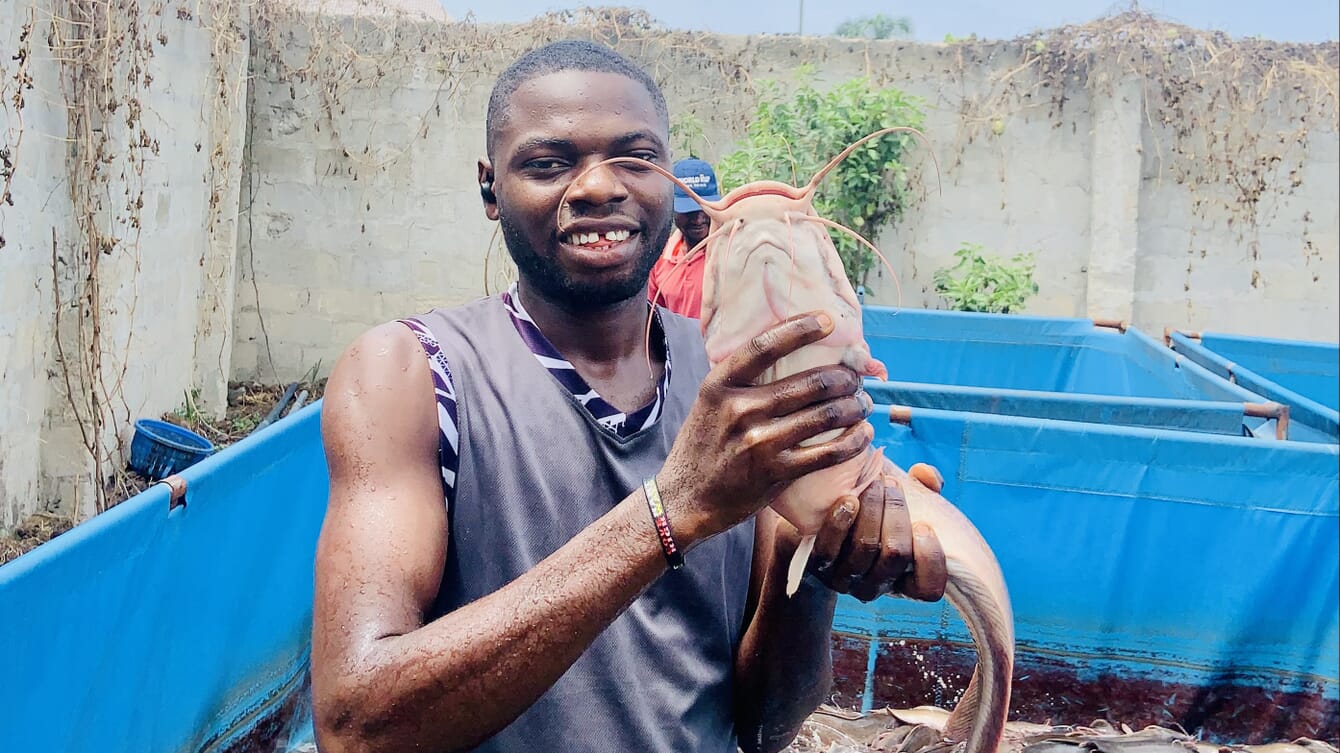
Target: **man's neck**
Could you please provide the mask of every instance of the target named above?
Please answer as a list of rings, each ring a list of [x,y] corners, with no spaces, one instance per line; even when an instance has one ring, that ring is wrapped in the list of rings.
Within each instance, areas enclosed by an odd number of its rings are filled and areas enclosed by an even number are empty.
[[[685,244],[685,239],[681,231],[676,228],[667,240],[667,255],[671,258],[676,258],[684,253],[688,248]]]
[[[579,361],[594,364],[614,364],[634,357],[645,361],[650,310],[645,294],[602,308],[575,310],[548,299],[530,286],[518,284],[518,293],[526,312],[544,335],[566,360],[575,363]],[[663,363],[664,353],[653,341],[652,348],[653,362]]]

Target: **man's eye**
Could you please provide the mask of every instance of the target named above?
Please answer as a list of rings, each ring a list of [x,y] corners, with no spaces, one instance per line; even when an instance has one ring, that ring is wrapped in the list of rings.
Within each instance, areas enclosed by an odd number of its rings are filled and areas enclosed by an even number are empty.
[[[654,152],[640,152],[626,155],[641,161],[653,163],[658,159],[659,155]],[[635,163],[623,163],[630,169],[640,171],[644,171],[649,169]]]
[[[561,160],[553,159],[536,159],[526,163],[527,168],[545,171],[559,169],[565,166]]]

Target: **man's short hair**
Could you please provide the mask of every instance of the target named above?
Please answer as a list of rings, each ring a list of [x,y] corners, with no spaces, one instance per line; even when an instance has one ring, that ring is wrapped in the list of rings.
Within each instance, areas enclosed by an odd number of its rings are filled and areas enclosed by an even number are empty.
[[[499,77],[491,93],[486,116],[486,135],[488,156],[493,159],[495,136],[507,119],[511,96],[523,83],[540,76],[570,70],[588,71],[619,74],[642,84],[650,95],[658,113],[668,126],[668,107],[661,91],[651,76],[625,56],[607,47],[581,40],[561,40],[529,51],[512,63]]]

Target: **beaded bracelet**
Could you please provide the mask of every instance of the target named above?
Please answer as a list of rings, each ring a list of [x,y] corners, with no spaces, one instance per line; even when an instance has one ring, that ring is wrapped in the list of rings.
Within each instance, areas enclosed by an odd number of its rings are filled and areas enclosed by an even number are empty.
[[[683,565],[683,558],[673,537],[665,512],[655,478],[651,477],[645,480],[643,484],[644,491],[664,554],[671,569],[680,569]]]

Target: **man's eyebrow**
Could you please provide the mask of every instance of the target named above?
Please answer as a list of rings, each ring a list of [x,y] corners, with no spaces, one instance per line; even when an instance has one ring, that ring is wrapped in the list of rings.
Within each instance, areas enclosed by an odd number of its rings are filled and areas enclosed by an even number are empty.
[[[545,148],[564,151],[571,151],[574,147],[573,141],[566,139],[551,137],[533,137],[523,142],[516,147],[516,151],[519,153],[537,149]]]
[[[614,143],[616,147],[624,147],[632,143],[643,140],[650,141],[659,148],[663,148],[663,144],[656,134],[650,131],[635,131],[623,135],[615,139]]]
[[[571,152],[576,150],[577,146],[572,140],[563,138],[538,136],[527,139],[515,147],[515,153],[520,155],[535,150],[547,149],[562,152]],[[639,130],[626,133],[613,139],[612,146],[616,149],[621,149],[640,141],[649,141],[658,149],[664,149],[664,145],[654,132],[645,130]]]

